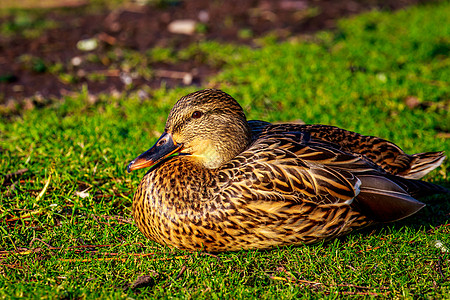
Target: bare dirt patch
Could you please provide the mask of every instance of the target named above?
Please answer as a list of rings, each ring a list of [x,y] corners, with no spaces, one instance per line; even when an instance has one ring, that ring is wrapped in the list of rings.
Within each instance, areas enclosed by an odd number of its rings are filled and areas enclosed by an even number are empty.
[[[280,40],[301,34],[307,34],[326,29],[333,29],[338,18],[374,9],[394,10],[429,1],[407,0],[388,0],[334,1],[314,0],[206,1],[163,1],[164,6],[150,6],[129,5],[113,10],[105,10],[94,13],[80,1],[80,7],[69,7],[40,11],[33,21],[38,22],[44,20],[54,25],[49,29],[43,30],[38,37],[28,37],[20,27],[11,35],[0,35],[0,104],[15,105],[28,98],[41,99],[58,98],[68,93],[79,90],[85,84],[91,94],[138,89],[144,86],[157,88],[164,84],[167,88],[179,85],[201,85],[205,83],[206,78],[219,71],[220,66],[211,66],[201,61],[191,60],[179,60],[173,63],[148,61],[148,68],[154,70],[149,76],[134,73],[107,55],[118,49],[129,49],[144,54],[149,49],[156,47],[168,47],[176,51],[202,40],[214,40],[233,43],[242,43],[255,46],[255,39],[270,33]],[[195,21],[194,29],[183,34],[170,32],[169,26],[174,20],[187,20]],[[1,26],[22,26],[15,15],[0,18]],[[80,50],[79,40],[93,41],[97,42],[94,49],[89,51]]]

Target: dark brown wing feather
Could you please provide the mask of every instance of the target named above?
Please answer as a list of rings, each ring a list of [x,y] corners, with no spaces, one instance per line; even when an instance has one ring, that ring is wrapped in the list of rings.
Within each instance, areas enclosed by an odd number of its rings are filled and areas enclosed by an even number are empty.
[[[343,155],[347,159],[347,163],[355,168],[368,169],[359,157],[352,157],[338,151],[339,155],[334,154],[328,149],[311,148],[308,144],[309,138],[301,133],[291,133],[282,135],[277,134],[264,136],[257,140],[250,148],[221,168],[233,173],[226,177],[231,178],[233,187],[245,186],[250,188],[255,194],[273,197],[272,193],[281,194],[297,201],[305,200],[332,203],[340,203],[352,200],[358,193],[359,180],[351,172],[345,171],[347,167],[337,168],[329,167],[334,163],[339,166],[343,165]],[[265,192],[257,194],[260,190]]]
[[[320,205],[345,203],[377,222],[387,222],[402,219],[420,210],[425,205],[412,197],[416,195],[446,192],[445,189],[432,184],[415,180],[411,180],[388,174],[377,164],[361,155],[353,155],[328,142],[323,142],[310,138],[309,132],[283,130],[278,126],[262,126],[255,142],[245,151],[224,167],[229,170],[234,170],[232,187],[244,186],[249,189],[248,198],[259,199],[264,198],[274,200],[310,201]],[[298,129],[297,124],[293,129]]]
[[[409,216],[413,214],[425,206],[423,203],[418,201],[412,197],[403,189],[399,185],[385,177],[373,175],[358,175],[358,177],[361,181],[361,189],[356,201],[352,205],[359,210],[365,215],[378,222],[389,222],[399,220]]]
[[[309,133],[313,139],[332,144],[335,148],[358,155],[362,156],[383,169],[387,173],[409,179],[419,179],[440,165],[445,158],[444,152],[431,152],[409,155],[396,145],[390,142],[380,138],[371,136],[366,136],[332,126],[318,125],[282,124],[276,125],[261,121],[250,121],[249,123],[255,136],[262,134],[266,130],[272,132],[281,132],[299,131]]]

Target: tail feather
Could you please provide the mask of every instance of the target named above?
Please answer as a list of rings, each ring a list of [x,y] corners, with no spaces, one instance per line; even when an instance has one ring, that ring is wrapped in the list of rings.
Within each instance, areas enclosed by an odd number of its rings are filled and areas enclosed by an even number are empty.
[[[415,213],[425,206],[425,204],[415,199],[405,191],[402,187],[386,177],[374,175],[358,175],[358,177],[361,181],[361,190],[352,205],[353,205],[365,215],[377,222],[390,222],[399,220],[407,217]]]
[[[388,178],[393,181],[413,197],[417,198],[421,197],[430,196],[436,194],[445,194],[450,193],[450,190],[444,187],[432,183],[419,180],[407,179],[401,177],[393,176],[388,176]]]
[[[412,158],[411,167],[403,174],[398,175],[402,177],[408,179],[420,179],[431,171],[438,167],[443,161],[446,157],[443,151],[439,152],[434,152],[420,153],[409,156]]]

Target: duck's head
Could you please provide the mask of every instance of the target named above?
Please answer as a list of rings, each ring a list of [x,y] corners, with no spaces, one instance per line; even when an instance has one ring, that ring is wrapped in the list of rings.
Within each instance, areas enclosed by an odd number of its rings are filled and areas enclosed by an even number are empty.
[[[138,169],[152,166],[168,156],[178,153],[189,155],[202,166],[208,168],[217,168],[234,157],[245,149],[251,140],[251,132],[244,113],[240,105],[229,95],[219,90],[209,89],[192,93],[181,98],[171,110],[167,119],[164,132],[153,147],[139,156],[129,164],[127,168],[128,172]]]

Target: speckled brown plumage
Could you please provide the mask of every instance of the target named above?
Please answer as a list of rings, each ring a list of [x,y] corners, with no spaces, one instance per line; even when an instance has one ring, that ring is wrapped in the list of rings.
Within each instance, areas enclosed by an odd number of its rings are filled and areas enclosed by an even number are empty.
[[[416,180],[439,165],[444,158],[442,152],[407,155],[397,146],[380,138],[364,136],[331,126],[286,124],[273,125],[260,121],[247,121],[241,107],[232,97],[219,90],[204,90],[182,97],[170,112],[164,134],[152,148],[130,163],[129,170],[152,166],[139,185],[133,200],[133,214],[138,228],[151,240],[181,249],[210,251],[215,252],[257,248],[262,249],[276,246],[306,244],[328,239],[374,223],[393,221],[409,216],[425,205],[412,197],[426,194],[448,192],[442,187]]]

